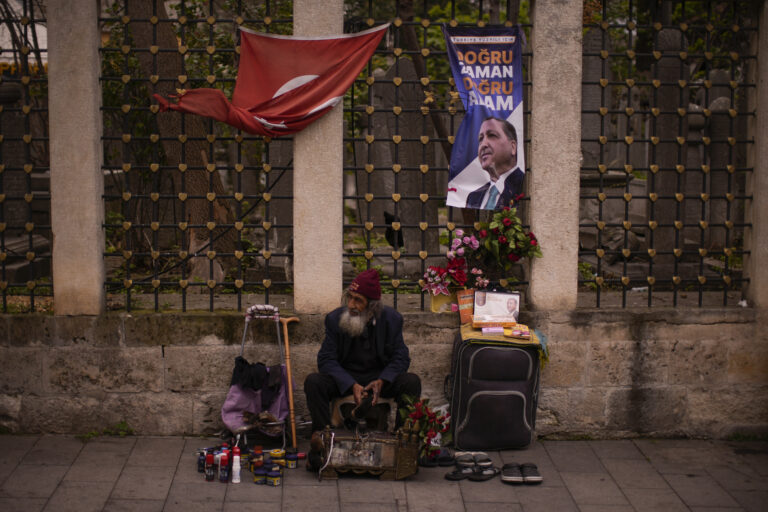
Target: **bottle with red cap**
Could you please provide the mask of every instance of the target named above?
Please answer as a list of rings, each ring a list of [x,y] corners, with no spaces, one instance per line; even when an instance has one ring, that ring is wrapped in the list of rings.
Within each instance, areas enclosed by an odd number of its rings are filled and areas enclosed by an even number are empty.
[[[229,458],[227,453],[223,453],[220,460],[219,471],[219,481],[223,483],[227,483],[229,479]]]
[[[214,455],[211,453],[207,453],[205,461],[205,475],[206,481],[212,481],[215,479],[214,466]]]

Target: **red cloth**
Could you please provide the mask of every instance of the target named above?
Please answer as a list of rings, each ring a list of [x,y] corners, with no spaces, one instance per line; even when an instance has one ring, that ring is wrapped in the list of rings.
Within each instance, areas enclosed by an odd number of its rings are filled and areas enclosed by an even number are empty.
[[[349,287],[350,291],[356,292],[361,294],[370,300],[379,300],[381,297],[381,290],[378,271],[374,269],[369,269],[359,274],[352,282]]]
[[[257,33],[241,28],[241,49],[237,80],[231,104],[220,90],[207,88],[193,89],[170,97],[179,99],[175,104],[155,93],[161,111],[172,110],[206,116],[226,123],[248,133],[274,137],[296,133],[327,112],[338,103],[372,55],[389,25],[389,23],[363,32],[327,37],[302,37]]]

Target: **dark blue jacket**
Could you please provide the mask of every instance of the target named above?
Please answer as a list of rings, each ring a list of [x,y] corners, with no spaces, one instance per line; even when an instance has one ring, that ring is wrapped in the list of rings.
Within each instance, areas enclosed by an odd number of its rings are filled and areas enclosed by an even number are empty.
[[[402,315],[392,308],[382,305],[380,313],[375,319],[376,337],[376,349],[378,362],[384,368],[378,377],[387,382],[391,382],[399,375],[407,371],[410,364],[409,350],[405,344],[402,333],[403,319]],[[326,315],[325,324],[326,335],[317,357],[318,370],[322,373],[331,375],[336,382],[340,393],[344,393],[355,383],[355,379],[345,370],[341,364],[353,343],[353,339],[339,328],[339,320],[345,308],[341,307]]]

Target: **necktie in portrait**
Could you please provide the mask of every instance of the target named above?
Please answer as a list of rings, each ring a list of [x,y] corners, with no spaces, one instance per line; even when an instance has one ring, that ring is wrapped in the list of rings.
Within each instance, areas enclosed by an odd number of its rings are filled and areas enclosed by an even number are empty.
[[[485,204],[484,209],[495,209],[496,203],[499,193],[497,187],[491,184],[488,199]]]

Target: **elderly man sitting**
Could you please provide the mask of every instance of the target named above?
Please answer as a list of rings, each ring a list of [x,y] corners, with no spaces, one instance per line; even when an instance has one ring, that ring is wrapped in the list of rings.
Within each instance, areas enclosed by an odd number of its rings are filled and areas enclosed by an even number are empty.
[[[400,408],[404,406],[403,396],[419,398],[421,393],[421,383],[418,375],[407,373],[410,363],[409,351],[402,336],[403,317],[394,309],[380,303],[381,291],[378,272],[372,269],[363,272],[356,277],[345,292],[342,301],[344,305],[327,314],[325,321],[325,337],[317,357],[319,373],[312,373],[306,378],[304,387],[306,398],[312,421],[313,432],[322,429],[330,423],[330,402],[335,398],[352,394],[359,409],[376,404],[379,398],[394,398]]]

